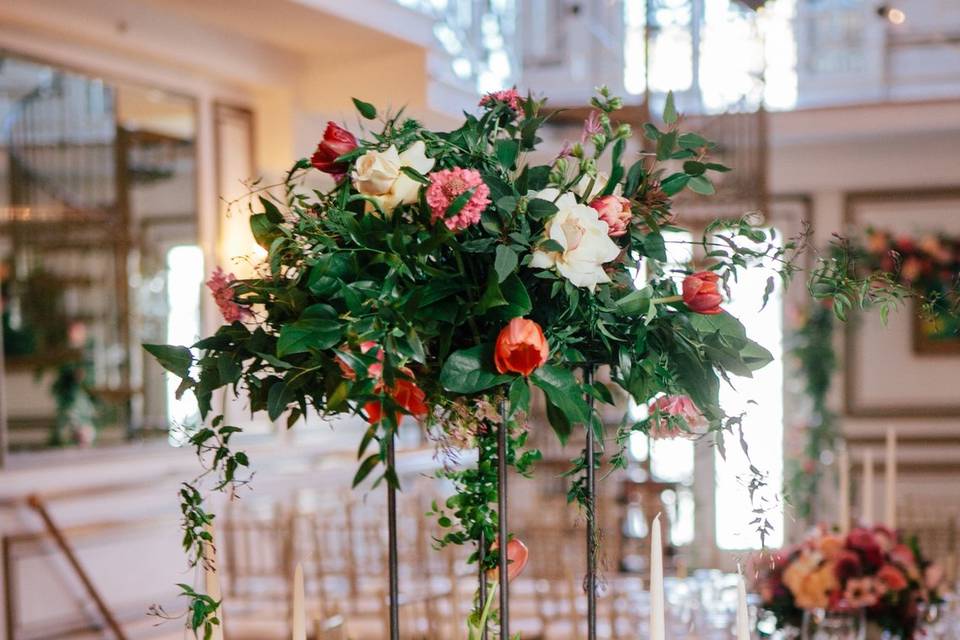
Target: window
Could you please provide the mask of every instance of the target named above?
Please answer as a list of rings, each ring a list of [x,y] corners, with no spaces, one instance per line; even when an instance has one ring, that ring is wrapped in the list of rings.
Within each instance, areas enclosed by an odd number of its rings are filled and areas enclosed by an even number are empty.
[[[738,434],[726,437],[726,458],[715,453],[716,475],[715,501],[717,517],[715,532],[718,548],[727,550],[761,548],[761,541],[756,529],[754,507],[762,507],[765,511],[761,516],[769,521],[774,529],[764,542],[765,546],[776,548],[782,545],[784,518],[782,506],[778,497],[783,475],[783,433],[782,290],[778,285],[761,311],[760,306],[767,279],[772,273],[764,269],[752,268],[739,273],[739,282],[731,282],[731,299],[723,306],[748,328],[748,335],[771,352],[775,359],[752,378],[733,378],[735,386],[721,385],[721,404],[728,415],[745,414],[742,425],[753,462],[766,475],[766,486],[756,493],[752,504],[745,484],[750,478],[749,463],[739,444]]]
[[[168,306],[166,344],[185,345],[193,344],[200,337],[200,298],[204,269],[202,249],[195,245],[173,246],[167,253],[166,289]],[[177,400],[176,391],[179,385],[179,377],[166,376],[167,413],[170,423],[169,442],[176,446],[183,445],[188,435],[184,430],[199,423],[199,409],[194,394],[187,393]]]

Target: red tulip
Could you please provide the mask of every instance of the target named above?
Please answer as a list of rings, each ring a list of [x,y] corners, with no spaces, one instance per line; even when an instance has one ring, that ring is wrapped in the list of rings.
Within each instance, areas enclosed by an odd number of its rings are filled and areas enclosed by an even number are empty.
[[[329,174],[338,180],[344,177],[350,168],[346,162],[335,162],[337,158],[355,149],[358,145],[356,137],[351,133],[330,120],[325,130],[323,137],[311,159],[311,164],[319,170]]]
[[[388,395],[403,411],[397,411],[393,417],[397,424],[404,413],[420,418],[428,414],[428,408],[425,402],[426,395],[412,380],[400,378],[396,380]],[[379,401],[375,400],[365,403],[364,409],[368,416],[368,421],[372,424],[378,423],[384,418],[383,404]],[[377,390],[383,391],[383,384],[379,383]]]
[[[691,311],[702,314],[718,314],[722,312],[720,306],[722,300],[717,283],[720,277],[713,272],[701,271],[688,276],[684,279],[682,287],[682,297],[684,302]]]
[[[549,348],[541,327],[536,322],[523,318],[514,318],[501,330],[496,342],[494,356],[494,363],[499,373],[513,372],[528,376],[536,369],[545,363],[549,354]]]

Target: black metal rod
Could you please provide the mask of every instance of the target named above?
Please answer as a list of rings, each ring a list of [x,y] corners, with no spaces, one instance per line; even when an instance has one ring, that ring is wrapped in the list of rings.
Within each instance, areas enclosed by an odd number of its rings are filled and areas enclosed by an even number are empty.
[[[486,548],[486,540],[485,536],[482,532],[478,541],[478,564],[479,568],[478,573],[479,590],[478,601],[478,609],[481,613],[487,601],[487,579],[485,566]],[[484,620],[484,624],[481,634],[481,640],[488,640],[488,626]]]
[[[509,428],[508,421],[507,400],[502,400],[500,404],[500,412],[501,422],[498,432],[498,513],[499,535],[498,554],[500,591],[499,595],[500,613],[500,640],[509,640],[509,591],[508,568],[508,537],[509,533],[507,507],[508,497],[507,474],[507,436]]]
[[[399,621],[399,598],[397,520],[396,489],[395,482],[397,478],[395,470],[395,435],[391,432],[388,436],[387,449],[387,469],[391,472],[387,479],[388,538],[389,594],[389,614],[390,640],[400,640]]]
[[[597,551],[596,538],[596,505],[594,455],[595,443],[593,424],[594,406],[594,396],[588,392],[586,397],[590,407],[590,419],[586,425],[586,488],[587,510],[586,545],[587,561],[587,573],[585,583],[587,594],[587,634],[588,640],[596,640],[596,622],[597,618],[596,605],[596,555]],[[584,385],[592,385],[594,377],[594,368],[591,364],[584,369]]]

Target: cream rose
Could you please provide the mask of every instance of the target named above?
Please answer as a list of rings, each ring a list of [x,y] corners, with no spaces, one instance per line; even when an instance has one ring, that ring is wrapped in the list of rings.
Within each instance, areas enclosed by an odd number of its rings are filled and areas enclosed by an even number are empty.
[[[546,223],[545,230],[546,237],[563,247],[562,251],[534,251],[530,266],[534,268],[555,268],[558,273],[578,287],[586,287],[593,293],[597,284],[611,281],[601,265],[616,259],[622,250],[610,239],[608,225],[599,218],[597,211],[589,206],[577,203],[576,198],[572,193],[559,194],[558,190],[551,188],[540,192],[534,197],[554,202],[558,208],[557,213]]]
[[[402,172],[402,167],[410,167],[423,174],[428,173],[433,168],[435,160],[426,156],[424,142],[418,141],[400,153],[393,144],[385,151],[370,150],[357,160],[353,174],[353,182],[359,192],[376,200],[382,209],[389,212],[401,204],[410,204],[416,201],[421,185]]]

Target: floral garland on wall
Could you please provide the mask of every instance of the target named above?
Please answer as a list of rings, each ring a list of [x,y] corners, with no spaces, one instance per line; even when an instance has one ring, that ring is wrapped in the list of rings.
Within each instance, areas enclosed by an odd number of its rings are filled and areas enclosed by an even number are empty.
[[[666,437],[714,437],[722,449],[724,434],[739,433],[740,416],[725,414],[719,403],[720,385],[734,376],[750,376],[772,359],[768,351],[749,338],[745,327],[722,308],[727,282],[743,269],[768,268],[786,281],[793,273],[801,241],[770,242],[772,233],[752,217],[713,222],[698,243],[712,262],[706,271],[684,274],[680,285],[668,270],[664,230],[676,230],[670,199],[685,188],[703,196],[714,193],[711,174],[730,170],[708,159],[713,144],[693,132],[683,132],[671,95],[666,102],[662,126],[643,126],[644,150],[628,162],[626,151],[632,128],[611,121],[622,102],[601,89],[579,142],[569,145],[547,165],[529,165],[528,155],[540,141],[543,102],[509,89],[483,97],[480,115],[466,115],[463,125],[450,132],[434,132],[399,113],[382,117],[373,105],[354,100],[361,117],[377,126],[358,136],[330,122],[313,158],[297,161],[282,184],[263,188],[250,222],[253,237],[268,252],[255,277],[239,281],[219,270],[209,283],[226,322],[214,335],[187,346],[145,345],[164,367],[182,380],[178,393],[194,393],[205,423],[189,435],[205,471],[181,489],[185,547],[192,565],[203,561],[213,515],[203,507],[206,490],[226,491],[249,480],[250,459],[231,442],[239,431],[213,408],[214,392],[222,388],[246,399],[251,409],[292,426],[310,412],[325,416],[354,415],[363,419],[354,486],[370,478],[398,487],[390,450],[404,416],[413,416],[452,449],[476,453],[478,464],[460,464],[440,471],[454,486],[454,495],[432,509],[445,533],[438,544],[472,544],[472,559],[493,571],[499,515],[495,434],[507,429],[506,463],[528,476],[540,454],[525,447],[532,385],[543,391],[548,422],[563,443],[577,430],[594,435],[599,448],[592,461],[584,452],[570,468],[572,498],[586,504],[584,476],[607,455],[614,466],[624,463],[623,447],[631,430]],[[858,291],[856,300],[884,298],[883,288],[864,287],[831,255],[810,272],[811,292],[822,298]],[[604,429],[594,404],[613,404],[615,386],[649,409],[649,417],[635,422],[625,415],[611,451],[604,451]],[[219,603],[184,586],[191,603],[188,626],[209,636]],[[335,185],[325,191],[304,188],[303,179],[316,170],[333,176]],[[491,610],[479,600],[469,625],[474,634]],[[610,371],[609,382],[594,381],[589,372],[604,364]],[[522,543],[511,537],[507,556],[527,557]],[[762,471],[752,465],[753,489],[762,484]],[[770,526],[761,515],[755,520],[762,536]]]
[[[878,306],[881,319],[886,320],[890,311],[911,299],[917,301],[919,317],[937,322],[942,335],[960,337],[960,239],[943,234],[926,234],[917,239],[908,235],[868,227],[864,239],[840,239],[828,251],[835,262],[860,280],[886,292],[881,299],[871,301],[859,291],[837,291],[835,296],[823,301],[811,301],[793,332],[791,349],[810,407],[803,429],[805,437],[799,456],[787,457],[785,492],[798,517],[812,527],[817,521],[817,498],[821,481],[833,468],[825,463],[835,451],[841,436],[836,414],[829,408],[828,395],[839,365],[834,343],[838,320],[846,320],[848,309]],[[857,299],[868,304],[856,304]]]

